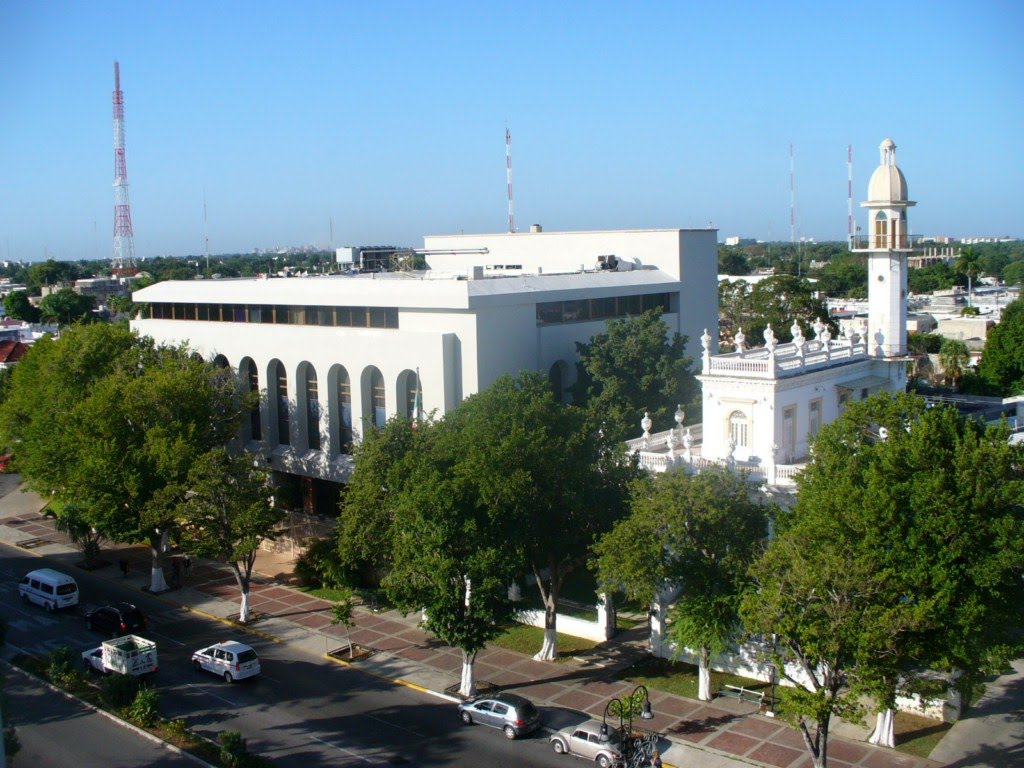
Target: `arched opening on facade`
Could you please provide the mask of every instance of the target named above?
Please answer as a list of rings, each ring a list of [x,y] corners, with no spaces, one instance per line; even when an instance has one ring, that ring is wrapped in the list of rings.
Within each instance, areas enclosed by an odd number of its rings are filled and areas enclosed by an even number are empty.
[[[302,385],[298,391],[297,413],[304,414],[304,418],[299,420],[305,444],[309,450],[317,450],[321,449],[320,407],[317,375],[313,366],[307,362],[302,362],[298,368],[297,379]]]
[[[730,413],[728,421],[729,437],[737,449],[748,449],[750,444],[749,425],[748,415],[739,409]]]
[[[568,389],[570,385],[568,367],[564,361],[559,360],[554,363],[549,370],[548,375],[548,379],[550,387],[556,401],[562,404],[569,402],[569,396]]]
[[[884,211],[878,211],[876,215],[874,225],[875,241],[874,248],[888,248],[888,218]]]
[[[374,366],[368,366],[363,372],[361,379],[363,398],[363,409],[364,419],[368,420],[370,425],[377,428],[383,428],[387,420],[385,384],[383,376],[379,369]]]
[[[212,361],[213,365],[219,368],[229,368],[230,366],[228,359],[222,354],[217,354]]]
[[[255,362],[250,358],[243,358],[239,368],[239,376],[243,391],[249,394],[255,393],[254,401],[251,405],[248,416],[248,440],[262,440],[262,431],[261,427],[258,371]]]
[[[417,371],[406,369],[399,374],[396,390],[397,400],[400,405],[402,415],[414,422],[423,418],[422,386]]]
[[[353,442],[351,381],[348,373],[344,366],[336,364],[328,371],[328,393],[330,449],[332,455],[351,453]]]
[[[288,394],[287,374],[283,365],[278,359],[270,364],[271,380],[273,387],[273,396],[269,401],[272,411],[272,420],[276,427],[276,445],[290,445],[290,422],[289,418],[290,404]]]

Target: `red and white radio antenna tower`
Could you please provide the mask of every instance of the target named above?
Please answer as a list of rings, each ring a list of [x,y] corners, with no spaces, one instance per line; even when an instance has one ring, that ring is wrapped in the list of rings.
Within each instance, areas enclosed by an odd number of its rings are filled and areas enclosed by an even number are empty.
[[[853,199],[853,170],[852,143],[848,147],[848,237],[850,251],[854,248]]]
[[[506,138],[507,180],[508,210],[508,233],[515,233],[513,201],[512,182],[512,167],[511,144],[510,131],[506,127]]]
[[[124,106],[123,93],[120,88],[119,73],[119,63],[114,61],[113,119],[114,147],[114,195],[115,199],[112,267],[115,273],[133,271],[135,267],[135,251],[128,190],[128,184],[125,157]]]

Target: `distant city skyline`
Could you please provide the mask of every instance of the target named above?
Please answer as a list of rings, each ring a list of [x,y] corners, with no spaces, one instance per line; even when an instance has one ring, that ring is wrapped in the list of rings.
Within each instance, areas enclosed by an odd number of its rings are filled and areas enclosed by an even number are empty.
[[[629,7],[605,2],[492,6],[457,2],[372,4],[337,2],[226,4],[91,4],[10,0],[0,5],[0,97],[5,117],[0,153],[0,255],[15,260],[110,258],[112,248],[114,175],[111,112],[114,60],[119,61],[125,101],[126,157],[137,256],[200,254],[228,254],[310,244],[323,247],[377,243],[418,246],[426,234],[502,232],[507,229],[505,130],[511,131],[516,229],[539,223],[547,230],[716,227],[720,237],[790,240],[790,143],[795,147],[796,239],[844,240],[847,233],[847,145],[854,146],[854,220],[864,226],[860,205],[883,138],[892,137],[916,207],[909,213],[912,233],[958,237],[1024,236],[1020,202],[1024,195],[1024,51],[1016,35],[1024,26],[1024,6],[1017,2],[834,5],[807,2],[695,4]]]

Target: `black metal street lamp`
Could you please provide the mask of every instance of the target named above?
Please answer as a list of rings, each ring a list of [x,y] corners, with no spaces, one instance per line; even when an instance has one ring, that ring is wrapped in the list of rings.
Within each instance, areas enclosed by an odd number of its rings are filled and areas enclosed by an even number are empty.
[[[628,765],[636,745],[636,741],[633,735],[633,719],[638,714],[641,719],[649,720],[654,718],[647,688],[639,684],[628,696],[612,698],[606,705],[603,714],[600,732],[601,740],[607,742],[610,736],[607,720],[609,713],[619,718],[619,748],[622,754],[623,761]]]

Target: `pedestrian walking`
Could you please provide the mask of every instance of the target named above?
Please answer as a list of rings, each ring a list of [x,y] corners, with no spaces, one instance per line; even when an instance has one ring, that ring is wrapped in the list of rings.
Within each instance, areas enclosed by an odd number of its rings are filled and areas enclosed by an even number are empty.
[[[186,555],[183,560],[184,570],[184,574],[187,580],[188,576],[189,578],[192,561],[190,556]]]
[[[127,578],[129,570],[130,564],[128,558],[121,558],[119,561],[119,567],[122,573],[122,578]]]

